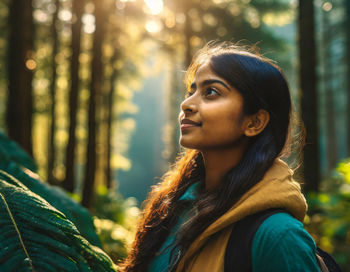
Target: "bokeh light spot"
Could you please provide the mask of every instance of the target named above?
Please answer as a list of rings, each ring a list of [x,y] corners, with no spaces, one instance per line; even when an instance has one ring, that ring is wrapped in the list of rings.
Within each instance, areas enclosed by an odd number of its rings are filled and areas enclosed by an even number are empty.
[[[163,1],[161,0],[145,0],[145,2],[150,11],[151,14],[155,15],[160,14],[163,10]]]
[[[26,60],[25,64],[27,68],[27,69],[32,70],[34,70],[37,66],[37,64],[35,60],[33,59],[29,59],[27,60]]]
[[[200,47],[198,46],[202,45],[202,39],[200,37],[196,36],[192,36],[190,39],[190,42],[191,46],[196,47]]]
[[[331,3],[329,2],[325,2],[322,6],[323,10],[327,12],[331,11],[332,7],[333,7]]]
[[[162,30],[162,26],[161,26],[160,22],[153,20],[148,20],[145,25],[146,32],[147,31],[151,33],[156,33],[161,31]]]
[[[186,19],[186,18],[185,14],[181,13],[177,13],[179,14],[176,14],[176,18],[175,19],[177,23],[181,24],[185,23]]]
[[[72,15],[71,11],[64,9],[62,10],[60,10],[58,16],[60,20],[68,22],[69,21],[72,19]]]

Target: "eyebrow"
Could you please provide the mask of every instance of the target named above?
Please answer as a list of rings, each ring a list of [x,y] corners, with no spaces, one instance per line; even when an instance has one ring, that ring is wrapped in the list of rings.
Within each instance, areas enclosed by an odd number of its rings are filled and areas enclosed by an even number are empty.
[[[222,81],[214,79],[210,79],[208,80],[204,80],[201,84],[200,83],[201,87],[205,87],[204,86],[212,84],[217,83],[222,85],[229,90],[230,90],[229,86]],[[197,88],[197,84],[194,82],[193,82],[190,87],[190,89],[195,89]]]

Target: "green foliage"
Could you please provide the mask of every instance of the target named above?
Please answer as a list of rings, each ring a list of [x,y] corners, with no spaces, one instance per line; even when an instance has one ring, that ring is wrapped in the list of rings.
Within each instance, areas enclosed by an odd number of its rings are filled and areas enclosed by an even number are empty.
[[[38,175],[32,171],[36,169],[34,161],[13,141],[8,138],[5,134],[0,131],[0,169],[13,176],[34,193],[38,195],[44,199],[57,209],[64,213],[67,218],[75,224],[81,234],[93,245],[101,247],[101,244],[95,232],[95,230],[89,211],[72,199],[60,188],[49,185],[41,181]]]
[[[32,192],[17,180],[6,173],[0,170],[0,190],[1,194],[0,215],[0,226],[1,230],[0,239],[0,245],[1,249],[0,258],[0,271],[93,271],[115,271],[115,266],[108,256],[98,248],[93,246],[84,238],[80,234],[72,222],[67,219],[65,215],[53,207],[42,198]]]
[[[350,184],[350,160],[348,160],[343,162],[342,162],[338,165],[337,170],[344,178],[344,181],[348,184]]]
[[[350,182],[349,178],[350,168],[350,159],[340,163],[334,172],[333,176],[323,181],[321,191],[317,193],[314,192],[307,195],[309,207],[309,215],[306,219],[307,228],[315,239],[318,246],[332,254],[343,268],[344,271],[349,271],[350,263],[350,212]]]
[[[122,196],[116,192],[112,190],[108,190],[105,186],[99,186],[96,191],[96,194],[94,199],[94,203],[91,209],[93,214],[103,219],[109,219],[118,222],[123,223],[125,218],[125,214],[124,213],[125,209],[124,204],[124,200]]]
[[[14,162],[20,166],[27,168],[33,172],[37,171],[37,166],[33,159],[14,141],[11,141],[1,129],[0,130],[0,160],[2,163],[11,161]]]
[[[128,248],[131,244],[134,238],[139,212],[139,210],[136,205],[136,200],[133,198],[123,199],[123,197],[115,191],[111,190],[109,191],[105,186],[100,186],[97,191],[92,211],[95,215],[94,222],[100,239],[103,245],[103,248],[112,259],[114,262],[118,262],[126,257],[128,252]]]

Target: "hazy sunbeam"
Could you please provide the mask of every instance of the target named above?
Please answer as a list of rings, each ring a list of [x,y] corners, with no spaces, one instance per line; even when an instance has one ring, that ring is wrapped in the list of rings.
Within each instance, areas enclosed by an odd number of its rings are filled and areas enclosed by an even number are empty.
[[[163,9],[163,1],[161,0],[144,0],[146,4],[150,10],[152,14],[156,15],[161,13]]]

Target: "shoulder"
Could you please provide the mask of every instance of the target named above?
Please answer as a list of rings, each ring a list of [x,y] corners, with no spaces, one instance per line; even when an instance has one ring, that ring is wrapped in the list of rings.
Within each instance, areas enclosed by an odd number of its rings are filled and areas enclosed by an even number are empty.
[[[254,240],[270,240],[272,241],[281,236],[287,236],[295,234],[300,232],[304,233],[304,232],[308,235],[304,228],[302,223],[293,217],[289,214],[284,212],[279,212],[270,216],[261,224],[256,233]]]
[[[286,213],[281,212],[272,215],[263,222],[258,229],[254,237],[252,247],[252,259],[253,271],[319,271],[315,256],[316,246],[314,241],[304,228],[302,223]]]
[[[286,252],[297,249],[299,250],[315,252],[316,246],[314,241],[304,228],[302,223],[290,215],[282,212],[274,214],[269,217],[261,224],[256,233],[253,240],[253,248],[258,252],[260,248],[264,247],[268,247],[269,251],[282,250]],[[265,254],[267,253],[265,250]]]

